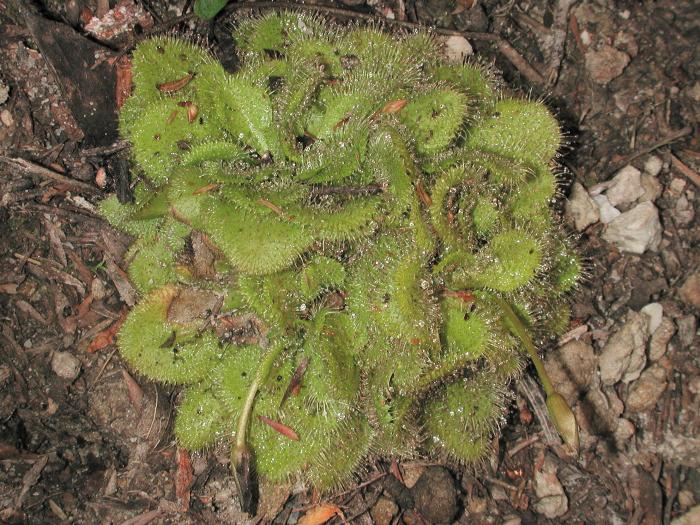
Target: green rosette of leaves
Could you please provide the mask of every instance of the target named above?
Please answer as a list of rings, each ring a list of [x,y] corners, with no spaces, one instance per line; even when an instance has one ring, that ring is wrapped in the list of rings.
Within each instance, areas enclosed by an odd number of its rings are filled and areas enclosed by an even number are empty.
[[[542,103],[503,93],[492,72],[474,64],[443,64],[438,43],[426,32],[391,35],[376,28],[339,27],[323,19],[286,11],[241,20],[233,33],[241,68],[227,73],[208,51],[183,39],[163,35],[140,43],[133,55],[134,92],[120,112],[121,135],[130,142],[137,185],[134,203],[122,206],[110,197],[100,206],[107,220],[136,238],[128,254],[128,272],[142,296],[121,329],[117,343],[125,360],[145,377],[184,386],[175,425],[176,439],[186,448],[199,451],[224,440],[231,443],[234,470],[244,497],[253,471],[275,483],[300,478],[322,490],[332,490],[350,481],[368,462],[381,456],[434,456],[471,464],[483,460],[504,417],[509,383],[521,373],[525,353],[538,360],[533,341],[567,327],[567,296],[575,288],[581,265],[549,208],[557,189],[555,156],[561,140],[558,123]],[[573,436],[555,390],[544,376],[543,381],[565,438]]]

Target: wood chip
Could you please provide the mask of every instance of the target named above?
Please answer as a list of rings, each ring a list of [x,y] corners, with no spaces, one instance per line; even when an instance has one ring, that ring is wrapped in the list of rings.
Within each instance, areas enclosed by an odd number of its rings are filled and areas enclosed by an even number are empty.
[[[22,482],[22,488],[15,501],[15,508],[21,508],[27,495],[33,486],[36,484],[40,477],[42,472],[48,461],[48,455],[44,455],[35,461],[31,468],[24,474]]]
[[[340,513],[341,515],[341,510],[338,506],[329,504],[321,504],[309,510],[298,522],[299,525],[321,525]]]
[[[128,276],[125,271],[118,266],[111,255],[107,253],[104,254],[105,270],[114,284],[122,300],[130,307],[135,305],[138,299],[138,293],[130,282]]]
[[[192,465],[188,451],[184,448],[178,447],[176,452],[177,464],[177,470],[175,478],[175,492],[180,508],[180,512],[187,512],[189,508],[191,494],[190,490],[194,481]]]

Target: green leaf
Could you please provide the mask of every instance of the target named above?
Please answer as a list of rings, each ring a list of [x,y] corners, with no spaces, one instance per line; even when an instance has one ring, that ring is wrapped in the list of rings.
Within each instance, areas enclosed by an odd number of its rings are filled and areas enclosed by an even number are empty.
[[[200,18],[204,20],[209,20],[215,17],[225,6],[228,2],[228,0],[196,0],[194,4],[194,13]]]

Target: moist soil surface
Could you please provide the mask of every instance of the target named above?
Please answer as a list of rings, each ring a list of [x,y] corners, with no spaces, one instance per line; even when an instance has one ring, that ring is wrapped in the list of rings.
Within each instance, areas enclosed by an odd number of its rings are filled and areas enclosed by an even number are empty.
[[[115,110],[128,88],[128,54],[136,42],[150,34],[173,32],[206,41],[227,66],[235,67],[228,31],[238,16],[270,6],[266,2],[233,3],[212,23],[193,17],[191,2],[79,0],[35,2],[1,0],[0,9],[0,523],[54,523],[322,523],[321,514],[332,523],[393,524],[455,523],[473,524],[566,523],[665,524],[700,523],[700,342],[697,323],[700,310],[700,144],[696,133],[700,114],[699,5],[696,1],[526,0],[349,0],[333,3],[305,3],[341,23],[365,23],[368,18],[385,19],[388,29],[414,24],[433,26],[438,37],[449,40],[452,51],[497,67],[509,89],[545,101],[559,117],[567,140],[561,152],[561,196],[556,205],[586,260],[585,280],[573,298],[570,331],[541,350],[550,374],[577,414],[582,442],[577,455],[562,445],[548,420],[534,371],[512,385],[513,397],[502,432],[494,438],[494,454],[477,467],[387,460],[371,463],[347,490],[322,497],[300,485],[262,486],[258,516],[251,519],[239,511],[226,446],[197,455],[178,449],[171,430],[179,389],[148,382],[123,363],[114,347],[114,335],[136,295],[122,268],[130,238],[110,228],[95,211],[95,202],[114,192],[128,200],[130,192],[128,144],[118,141]]]

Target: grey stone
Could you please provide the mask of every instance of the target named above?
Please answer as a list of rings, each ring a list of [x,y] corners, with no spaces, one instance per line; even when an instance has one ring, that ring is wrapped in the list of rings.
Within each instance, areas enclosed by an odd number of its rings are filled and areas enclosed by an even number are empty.
[[[653,408],[666,389],[667,385],[667,374],[665,369],[659,365],[655,364],[643,372],[639,378],[631,385],[627,399],[626,406],[629,411],[634,412],[644,412]]]
[[[651,202],[645,202],[639,204],[630,210],[613,219],[608,225],[602,236],[605,240],[616,245],[620,250],[637,254],[643,254],[646,250],[657,251],[661,241],[662,229],[657,208]]]
[[[51,364],[52,369],[56,375],[62,379],[69,381],[74,381],[80,373],[81,367],[81,362],[69,352],[57,351],[53,353]]]
[[[577,231],[582,231],[587,227],[600,219],[600,215],[598,207],[596,203],[589,195],[585,188],[580,183],[574,182],[570,196],[565,206],[566,215],[571,218]]]
[[[630,164],[623,168],[612,178],[611,183],[605,194],[610,204],[616,207],[623,204],[632,203],[644,194],[644,190],[641,183],[641,172]]]
[[[602,351],[599,361],[600,375],[603,385],[612,385],[621,380],[627,383],[638,378],[646,362],[646,356],[645,351],[648,338],[648,316],[633,311],[628,314],[625,324],[609,338]]]

